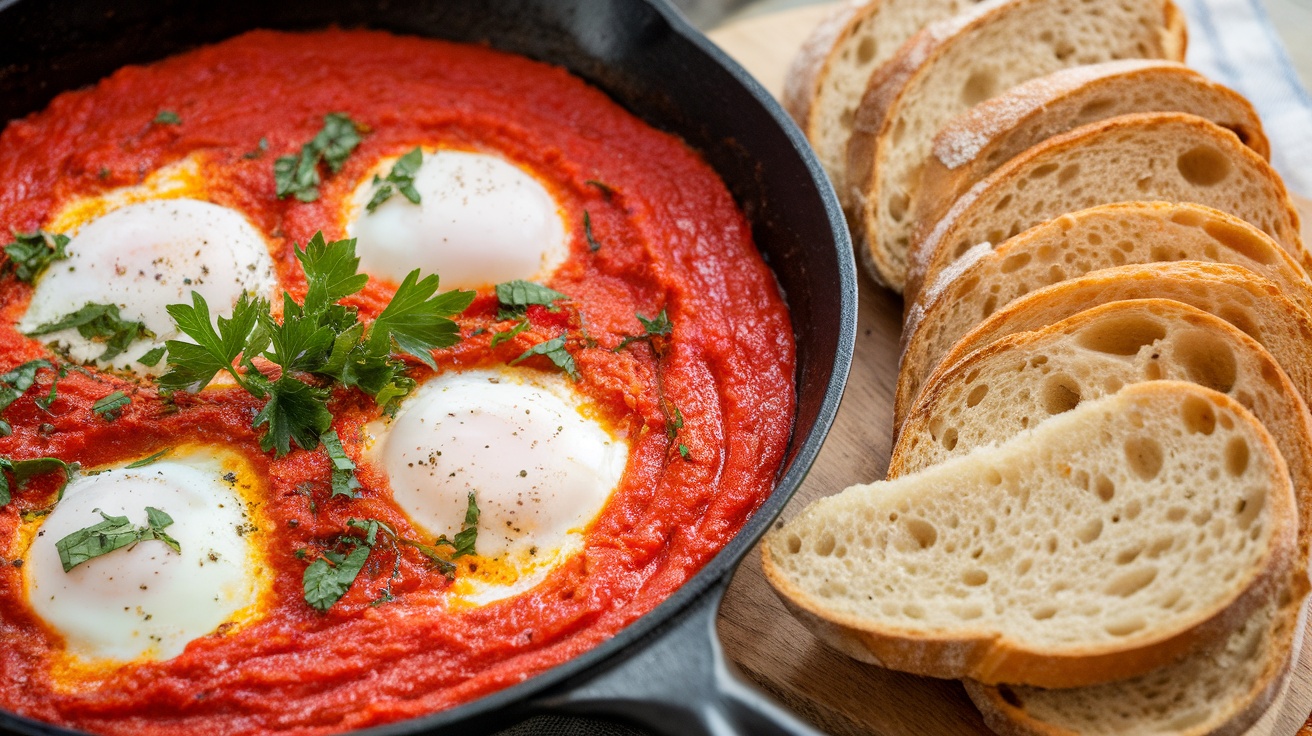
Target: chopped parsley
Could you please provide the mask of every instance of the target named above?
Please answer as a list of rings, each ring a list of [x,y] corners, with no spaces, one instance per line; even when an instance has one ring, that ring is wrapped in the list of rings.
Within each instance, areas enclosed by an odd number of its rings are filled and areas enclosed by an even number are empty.
[[[644,332],[639,335],[626,336],[613,351],[618,352],[634,342],[639,341],[647,341],[650,345],[654,337],[668,337],[672,332],[672,324],[663,308],[657,315],[649,319],[640,314],[635,315],[637,319],[644,328]]]
[[[450,546],[454,548],[452,559],[467,555],[476,555],[475,546],[477,539],[477,526],[480,516],[480,510],[476,503],[475,493],[471,491],[467,496],[467,506],[465,518],[460,532],[456,533],[453,540],[448,540],[444,535],[438,537],[435,543],[438,546]]]
[[[527,307],[531,305],[547,306],[552,311],[557,311],[555,301],[570,299],[567,295],[536,283],[524,280],[517,280],[496,284],[495,289],[499,304],[497,320],[520,319],[526,314]]]
[[[160,110],[152,122],[158,125],[180,125],[182,121],[180,117],[176,112],[168,110]]]
[[[366,545],[354,546],[348,553],[326,551],[307,567],[303,575],[303,597],[310,606],[322,612],[327,610],[347,592],[366,562],[370,552],[370,547]]]
[[[56,547],[65,573],[84,562],[138,542],[156,540],[163,542],[176,552],[181,552],[179,543],[162,530],[173,524],[173,519],[166,513],[156,508],[147,506],[148,525],[144,527],[135,527],[126,516],[111,516],[98,509],[93,510],[104,519],[95,525],[78,530],[56,542]]]
[[[557,337],[532,347],[510,362],[510,365],[515,365],[535,355],[541,355],[546,357],[572,379],[577,381],[580,377],[574,357],[566,350],[566,334]]]
[[[261,136],[256,148],[243,154],[242,158],[250,160],[262,157],[267,152],[269,145],[267,138]]]
[[[117,305],[88,303],[80,309],[56,321],[38,326],[26,334],[33,337],[46,335],[67,329],[76,329],[83,338],[103,343],[106,349],[96,360],[103,362],[110,361],[122,353],[135,341],[154,337],[154,333],[147,329],[142,322],[123,319],[120,315]]]
[[[131,399],[121,391],[115,391],[110,394],[96,401],[92,408],[93,412],[110,422],[116,420],[121,414],[122,409],[131,404]]]
[[[0,413],[25,393],[35,382],[37,372],[42,369],[56,369],[50,361],[37,359],[22,364],[0,376]],[[12,426],[7,422],[0,419],[0,436],[8,436],[12,434]],[[54,388],[52,383],[52,393]]]
[[[529,328],[530,324],[529,319],[525,318],[519,321],[514,327],[509,330],[493,333],[490,340],[490,347],[495,348],[502,343],[510,340],[522,333]]]
[[[687,445],[680,443],[678,446],[678,450],[681,456],[686,460],[690,459],[690,450]]]
[[[68,258],[66,247],[71,240],[67,235],[51,233],[39,229],[29,233],[13,233],[14,240],[2,247],[9,260],[5,268],[12,269],[16,279],[31,284],[53,262]]]
[[[168,350],[163,346],[158,346],[141,355],[136,361],[145,366],[152,367],[158,364]]]
[[[332,497],[343,496],[350,498],[358,497],[358,490],[361,486],[355,474],[356,466],[344,450],[339,437],[335,430],[330,430],[322,434],[320,438],[333,465],[331,481],[332,485]]]
[[[416,147],[398,160],[385,178],[374,177],[373,184],[379,187],[365,207],[370,214],[379,206],[392,197],[398,191],[413,204],[421,204],[421,195],[414,187],[414,177],[423,162],[423,148]]]
[[[218,317],[216,329],[204,298],[193,291],[191,304],[168,305],[168,310],[179,330],[196,342],[168,341],[169,372],[160,377],[159,386],[167,391],[197,392],[224,370],[248,393],[267,402],[254,418],[253,427],[268,426],[260,444],[265,451],[275,450],[280,457],[290,451],[292,441],[305,450],[314,450],[332,423],[327,404],[329,390],[320,386],[325,380],[364,391],[389,412],[416,386],[398,352],[411,355],[431,367],[437,367],[430,352],[459,342],[458,326],[450,318],[467,309],[475,292],[453,291],[437,294],[438,276],[420,277],[417,269],[406,276],[388,304],[370,326],[360,322],[356,310],[337,302],[363,289],[369,276],[359,273],[354,239],[327,243],[320,232],[295,253],[305,273],[308,289],[303,303],[297,304],[287,293],[283,295],[283,320],[274,320],[267,300],[241,296],[230,318]],[[283,369],[280,378],[270,381],[251,362],[259,355]],[[313,383],[302,379],[302,373],[314,378]]]
[[[584,212],[583,221],[585,236],[590,252],[594,253],[600,250],[601,244],[595,237],[593,231],[590,213],[586,209]]]
[[[599,190],[608,201],[614,194],[614,188],[605,183],[597,180],[590,180],[585,181],[585,184],[592,186]]]
[[[7,505],[12,499],[11,490],[16,487],[21,488],[29,478],[62,469],[65,478],[57,490],[57,496],[62,497],[63,491],[79,466],[75,463],[67,463],[57,458],[49,457],[42,457],[26,460],[13,460],[0,456],[0,507]],[[12,486],[9,476],[13,477]]]
[[[149,456],[133,462],[124,467],[127,469],[136,469],[148,466],[171,453],[174,448],[168,447]]]
[[[299,154],[282,156],[275,160],[274,167],[276,195],[280,200],[292,195],[302,202],[314,202],[321,196],[318,187],[321,182],[319,163],[325,163],[333,174],[341,169],[346,159],[361,141],[357,125],[346,115],[339,113],[330,113],[324,117],[324,125],[313,139],[303,145]]]

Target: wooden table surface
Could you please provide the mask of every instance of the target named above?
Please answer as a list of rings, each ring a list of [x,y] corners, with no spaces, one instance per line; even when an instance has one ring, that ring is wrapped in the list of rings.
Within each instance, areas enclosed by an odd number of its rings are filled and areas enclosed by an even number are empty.
[[[912,676],[857,662],[826,648],[786,612],[763,578],[758,550],[753,552],[739,569],[726,596],[719,620],[719,631],[728,655],[753,681],[819,728],[834,735],[925,736],[965,736],[990,733],[958,682]],[[878,287],[862,273],[856,352],[848,384],[835,424],[807,480],[784,515],[787,519],[810,501],[854,484],[884,477],[891,448],[891,418],[901,314],[901,298]],[[778,96],[787,66],[802,41],[831,5],[809,6],[744,20],[711,32],[711,38],[733,55],[772,92]],[[1312,647],[1302,649],[1294,677],[1278,700],[1248,736],[1290,736],[1301,729],[1312,711]],[[1304,239],[1312,243],[1312,202],[1301,200]],[[1312,736],[1312,723],[1299,735]]]

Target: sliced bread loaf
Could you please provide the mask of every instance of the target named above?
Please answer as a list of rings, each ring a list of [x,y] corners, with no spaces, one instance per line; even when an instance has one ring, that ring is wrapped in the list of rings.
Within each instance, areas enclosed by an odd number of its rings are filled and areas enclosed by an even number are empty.
[[[1221,647],[1201,650],[1172,665],[1136,677],[1102,685],[1074,689],[1052,690],[1016,685],[986,685],[968,680],[964,682],[966,691],[981,712],[988,727],[1002,736],[1240,736],[1265,713],[1287,679],[1292,660],[1297,658],[1300,602],[1277,599],[1265,606],[1228,637]]]
[[[1134,265],[1105,269],[1047,287],[1018,298],[967,333],[946,353],[934,373],[946,370],[976,350],[1012,333],[1040,330],[1086,309],[1116,301],[1152,298],[1176,300],[1222,318],[1262,345],[1278,362],[1306,403],[1312,395],[1312,359],[1307,348],[1312,342],[1312,318],[1280,293],[1279,286],[1237,266],[1182,261],[1173,263]],[[937,380],[933,374],[923,382],[925,386]]]
[[[1280,178],[1263,158],[1242,144],[1233,133],[1199,117],[1180,113],[1143,113],[1117,117],[1084,126],[1027,150],[972,187],[923,238],[918,238],[913,250],[907,289],[908,307],[923,284],[931,283],[972,247],[982,243],[997,245],[1032,226],[1065,213],[1113,202],[1151,200],[1201,203],[1237,216],[1269,234],[1306,269],[1312,264],[1300,241],[1298,216]]]
[[[1000,308],[1034,290],[1097,270],[1124,265],[1185,260],[1226,263],[1243,267],[1277,284],[1286,297],[1305,310],[1312,310],[1312,282],[1288,254],[1266,234],[1238,218],[1201,205],[1152,202],[1135,202],[1104,205],[1060,216],[1009,239],[995,249],[980,246],[969,251],[950,273],[951,280],[941,279],[923,291],[907,313],[894,415],[895,427],[900,424],[921,382],[937,365],[954,343]]]
[[[1255,110],[1247,100],[1233,90],[1213,82],[1178,62],[1130,59],[1062,70],[1020,85],[978,105],[948,122],[935,138],[922,172],[914,219],[926,229],[936,223],[959,196],[1006,161],[1049,138],[1096,121],[1129,113],[1163,111],[1191,113],[1207,119],[1237,134],[1239,140],[1269,160],[1269,144]]]
[[[847,196],[841,179],[845,164],[845,148],[851,132],[857,105],[872,73],[893,55],[904,42],[927,24],[959,13],[982,0],[851,0],[836,7],[831,15],[815,28],[792,61],[786,77],[782,102],[807,137],[840,197]]]
[[[1124,58],[1183,58],[1184,30],[1179,13],[1168,0],[1011,0],[983,4],[958,16],[928,26],[909,40],[889,62],[874,72],[860,101],[846,153],[846,185],[851,191],[850,215],[854,218],[854,237],[877,279],[900,291],[904,280],[920,169],[929,154],[931,141],[942,125],[953,117],[1019,83],[1063,68]]]
[[[851,656],[888,667],[933,676],[1053,684],[1096,682],[1146,671],[1233,630],[1288,580],[1296,522],[1293,496],[1285,466],[1267,431],[1233,399],[1195,385],[1161,381],[1128,387],[1114,396],[1087,402],[1002,445],[986,448],[892,481],[856,486],[817,502],[767,536],[762,549],[766,575],[787,605],[820,636]],[[1205,518],[1207,533],[1200,534],[1196,520]]]

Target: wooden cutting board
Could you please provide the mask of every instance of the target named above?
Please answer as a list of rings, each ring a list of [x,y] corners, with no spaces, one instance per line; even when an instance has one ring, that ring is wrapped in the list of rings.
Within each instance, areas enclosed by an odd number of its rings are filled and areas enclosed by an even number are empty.
[[[964,736],[990,733],[959,683],[913,676],[859,663],[824,647],[786,612],[763,578],[758,550],[749,555],[738,571],[725,598],[719,620],[719,633],[729,656],[749,678],[819,728],[837,736]],[[891,446],[892,399],[896,375],[901,308],[900,297],[878,287],[862,273],[856,352],[847,388],[834,425],[814,467],[783,518],[789,518],[810,501],[853,484],[884,478]],[[709,36],[755,75],[777,97],[788,65],[801,42],[834,5],[825,3],[738,21],[713,32]],[[1312,711],[1312,646],[1303,647],[1292,682],[1248,736],[1290,736],[1300,730]],[[1300,200],[1305,241],[1312,242],[1312,202]]]

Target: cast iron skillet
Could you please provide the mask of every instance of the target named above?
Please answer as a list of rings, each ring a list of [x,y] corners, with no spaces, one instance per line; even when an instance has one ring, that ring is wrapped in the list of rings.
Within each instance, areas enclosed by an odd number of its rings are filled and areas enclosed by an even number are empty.
[[[724,179],[750,221],[756,242],[776,275],[788,302],[796,335],[798,405],[794,431],[777,488],[735,538],[674,595],[601,646],[525,682],[448,711],[360,732],[375,735],[472,733],[499,729],[544,711],[620,719],[669,736],[815,733],[740,681],[722,655],[715,631],[715,615],[733,569],[777,516],[809,470],[835,415],[851,361],[855,334],[857,291],[851,245],[835,196],[799,131],[758,83],[696,31],[664,0],[226,0],[204,3],[187,0],[0,0],[0,122],[41,109],[58,92],[90,84],[126,64],[148,62],[254,28],[309,29],[340,25],[482,43],[569,68],[654,126],[677,134],[702,153]],[[8,714],[0,714],[0,729],[23,734],[70,734],[67,730]]]

